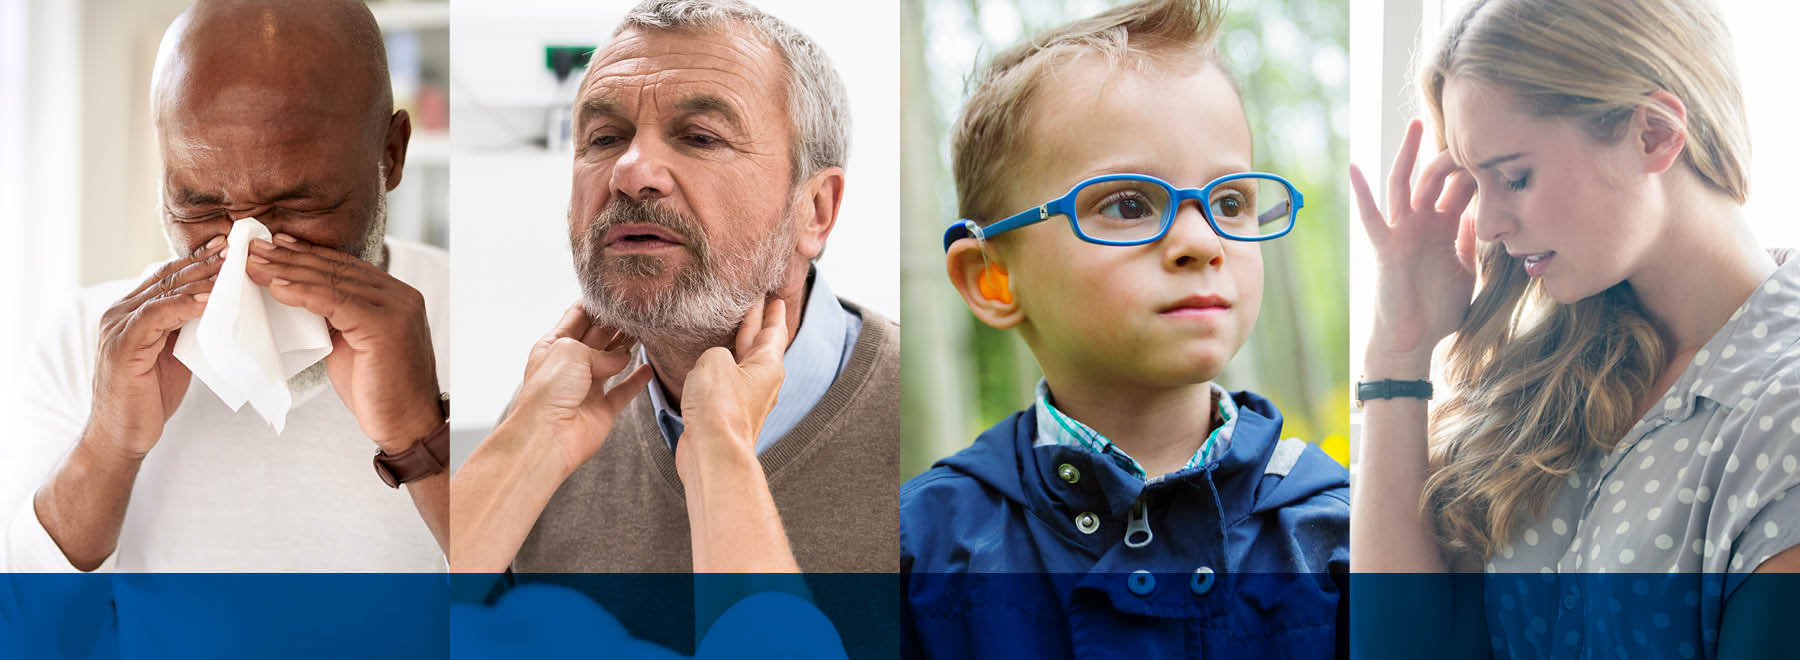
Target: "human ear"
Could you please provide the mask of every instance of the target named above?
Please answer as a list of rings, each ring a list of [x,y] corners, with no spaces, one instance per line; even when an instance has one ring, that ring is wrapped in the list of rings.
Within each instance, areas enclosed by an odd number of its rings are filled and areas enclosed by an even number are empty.
[[[840,167],[828,167],[815,174],[803,185],[799,199],[795,200],[794,207],[796,227],[796,247],[807,259],[817,259],[822,252],[829,234],[834,227],[840,208],[845,186],[844,170]]]
[[[1683,152],[1687,135],[1685,106],[1678,97],[1664,90],[1659,90],[1648,95],[1646,103],[1638,107],[1631,120],[1636,144],[1645,160],[1645,168],[1649,173],[1664,173],[1677,162]]]
[[[986,325],[1001,330],[1013,328],[1024,320],[1024,312],[1014,296],[1006,266],[994,255],[985,253],[976,239],[966,238],[952,244],[946,256],[947,275],[973,314]]]
[[[390,117],[383,148],[382,156],[386,167],[386,179],[383,183],[388,191],[393,191],[401,182],[411,131],[409,114],[403,109],[397,111]]]

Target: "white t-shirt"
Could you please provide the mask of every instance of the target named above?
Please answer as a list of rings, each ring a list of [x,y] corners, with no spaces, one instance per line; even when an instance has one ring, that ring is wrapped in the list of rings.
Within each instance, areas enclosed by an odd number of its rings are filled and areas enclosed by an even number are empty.
[[[330,385],[296,396],[284,432],[279,436],[248,404],[234,413],[196,378],[166,425],[162,437],[143,462],[135,483],[115,553],[100,566],[103,571],[444,571],[445,558],[405,489],[387,488],[371,467],[376,448]],[[101,315],[138,283],[130,279],[85,288],[58,314],[25,366],[23,417],[0,438],[0,571],[75,571],[36,517],[33,496],[77,442],[89,416]],[[389,239],[389,273],[420,291],[425,300],[440,387],[448,387],[449,255],[436,248]]]

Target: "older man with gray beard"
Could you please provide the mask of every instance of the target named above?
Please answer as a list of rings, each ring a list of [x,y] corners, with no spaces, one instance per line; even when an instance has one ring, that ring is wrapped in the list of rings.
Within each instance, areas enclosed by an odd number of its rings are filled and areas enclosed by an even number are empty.
[[[525,378],[503,422],[470,456],[453,480],[451,565],[457,571],[678,573],[683,572],[894,572],[898,563],[897,481],[899,364],[897,324],[834,295],[814,263],[834,226],[844,189],[849,117],[845,88],[822,49],[787,24],[735,0],[648,0],[629,11],[609,42],[594,54],[574,104],[575,151],[568,231],[584,295],[530,353]]]
[[[447,518],[447,428],[434,355],[446,337],[448,261],[443,251],[385,238],[385,196],[401,179],[411,128],[406,112],[394,110],[381,37],[368,8],[357,2],[282,3],[265,0],[201,0],[166,31],[153,76],[151,107],[163,163],[162,216],[175,259],[151,266],[141,281],[104,284],[82,291],[29,371],[26,426],[0,442],[0,570],[265,571],[442,571]],[[234,411],[174,355],[182,325],[200,316],[222,268],[226,236],[236,221],[254,217],[274,235],[249,243],[244,273],[278,301],[322,316],[332,344],[329,356],[289,380],[292,405],[280,434],[248,407]],[[404,481],[407,496],[390,488]]]

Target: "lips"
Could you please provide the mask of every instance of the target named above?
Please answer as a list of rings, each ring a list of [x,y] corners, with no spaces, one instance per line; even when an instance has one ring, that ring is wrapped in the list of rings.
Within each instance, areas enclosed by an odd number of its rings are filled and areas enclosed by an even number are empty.
[[[645,223],[621,224],[610,228],[602,235],[602,245],[607,248],[626,249],[644,249],[685,244],[678,234],[660,225]]]
[[[1535,277],[1541,276],[1547,269],[1550,263],[1556,257],[1556,251],[1529,253],[1514,253],[1509,250],[1509,255],[1521,260],[1528,276]]]
[[[1187,296],[1159,310],[1159,314],[1167,316],[1204,316],[1221,313],[1229,310],[1232,306],[1230,302],[1223,297],[1215,294],[1196,294]]]

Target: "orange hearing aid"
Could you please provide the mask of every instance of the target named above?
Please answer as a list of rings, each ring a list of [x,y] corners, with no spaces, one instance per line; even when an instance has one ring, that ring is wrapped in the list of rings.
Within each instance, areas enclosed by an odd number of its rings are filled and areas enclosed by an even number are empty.
[[[1013,300],[1010,290],[1008,273],[992,264],[986,264],[978,279],[978,288],[983,297],[1004,304],[1011,304]]]

